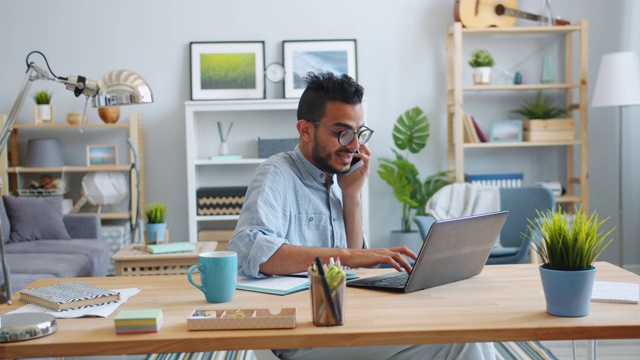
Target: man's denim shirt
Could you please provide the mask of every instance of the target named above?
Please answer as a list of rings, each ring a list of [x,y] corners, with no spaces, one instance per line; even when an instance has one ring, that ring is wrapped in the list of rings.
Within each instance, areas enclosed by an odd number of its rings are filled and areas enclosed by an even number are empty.
[[[230,250],[238,253],[239,275],[253,277],[266,277],[259,272],[260,265],[269,259],[281,245],[285,244],[314,247],[347,248],[347,243],[342,204],[342,193],[336,181],[328,191],[324,186],[325,180],[324,172],[308,161],[297,146],[293,151],[285,152],[272,156],[258,167],[248,188],[236,229],[230,241]]]

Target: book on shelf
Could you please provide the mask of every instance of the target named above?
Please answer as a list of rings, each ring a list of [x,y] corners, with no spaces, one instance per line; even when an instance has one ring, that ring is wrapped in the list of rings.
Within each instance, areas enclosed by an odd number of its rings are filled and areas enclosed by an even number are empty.
[[[467,114],[464,114],[463,119],[464,138],[466,143],[477,143],[481,142],[471,119],[471,116]]]
[[[481,142],[488,142],[488,139],[483,132],[475,120],[476,119],[472,116],[469,116],[473,124],[473,126],[478,137]]]
[[[477,184],[485,186],[494,186],[502,188],[511,188],[522,187],[523,175],[522,173],[506,173],[502,174],[465,174],[465,181],[469,182],[473,184]]]
[[[85,306],[102,304],[119,300],[120,296],[119,292],[95,286],[80,282],[72,282],[68,283],[60,284],[50,286],[28,289],[19,291],[19,296],[21,301],[44,307],[52,310],[59,311],[77,308]]]

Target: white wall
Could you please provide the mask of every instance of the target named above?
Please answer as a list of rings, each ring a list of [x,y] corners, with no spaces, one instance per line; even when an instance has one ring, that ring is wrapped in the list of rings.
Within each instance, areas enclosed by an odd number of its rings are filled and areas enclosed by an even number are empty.
[[[25,55],[32,50],[40,50],[47,56],[54,72],[59,75],[82,74],[94,79],[113,69],[124,68],[136,71],[145,77],[154,90],[155,104],[123,108],[123,113],[138,111],[144,113],[148,202],[158,201],[168,203],[172,239],[177,242],[187,230],[185,144],[183,102],[189,99],[189,42],[264,40],[266,45],[266,62],[281,61],[281,40],[355,38],[358,42],[358,80],[366,88],[368,123],[376,132],[370,144],[376,154],[371,179],[371,238],[374,246],[386,246],[389,232],[399,227],[400,207],[388,186],[377,177],[378,157],[391,155],[392,142],[390,133],[396,117],[408,108],[418,105],[423,108],[431,121],[433,134],[421,158],[415,160],[424,175],[446,169],[445,29],[452,24],[453,0],[332,0],[312,1],[290,0],[273,1],[249,0],[240,1],[202,0],[93,0],[12,0],[0,2],[0,112],[8,113],[25,71]],[[637,35],[624,37],[632,29],[622,23],[631,8],[638,14],[638,6],[629,1],[566,0],[554,2],[555,13],[575,22],[586,18],[590,23],[589,76],[594,85],[600,56],[606,52],[623,50],[631,44],[638,44]],[[617,185],[616,127],[607,120],[617,114],[611,109],[597,109],[590,113],[590,144],[591,206],[617,222]],[[57,115],[80,110],[84,104],[58,85],[39,82],[32,89],[48,88],[53,91]],[[628,263],[639,263],[640,246],[633,243],[625,245]],[[535,49],[521,49],[514,47],[496,55],[505,59],[518,58],[525,50],[535,54]],[[625,174],[626,194],[632,194],[639,173]],[[282,87],[268,83],[267,98],[282,98]],[[631,217],[625,230],[629,243],[638,232],[637,225]],[[540,0],[520,1],[522,9],[537,13]],[[637,217],[640,207],[639,201],[629,199],[627,215]],[[23,108],[23,121],[32,121],[33,108],[28,101]],[[617,262],[617,249],[606,253],[605,260]],[[504,162],[516,170],[519,166],[519,159],[508,159]],[[98,122],[97,114],[92,110],[89,121]],[[635,169],[634,159],[628,156],[629,167]],[[629,148],[629,156],[637,152]]]

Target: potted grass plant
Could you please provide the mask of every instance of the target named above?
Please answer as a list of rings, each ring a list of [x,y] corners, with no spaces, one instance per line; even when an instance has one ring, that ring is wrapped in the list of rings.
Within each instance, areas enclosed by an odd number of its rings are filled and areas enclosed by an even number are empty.
[[[35,116],[36,124],[43,122],[51,122],[53,119],[53,109],[51,103],[52,95],[53,94],[45,90],[41,90],[36,92],[34,96],[34,100],[36,104]]]
[[[421,180],[418,169],[409,159],[409,154],[417,154],[425,148],[430,134],[430,124],[422,109],[418,107],[414,107],[398,117],[394,126],[392,135],[396,149],[392,149],[396,158],[381,158],[378,174],[387,184],[391,186],[395,197],[402,204],[402,213],[400,231],[392,231],[392,238],[399,239],[395,242],[403,243],[413,249],[417,248],[419,250],[422,240],[417,232],[412,232],[411,227],[414,215],[426,215],[425,206],[428,200],[441,188],[450,183],[446,170],[429,176],[425,180]]]
[[[472,75],[474,84],[491,84],[491,69],[494,64],[494,58],[488,50],[484,49],[477,49],[472,52],[471,57],[468,63],[474,70]]]
[[[539,241],[534,241],[533,245],[543,264],[539,268],[547,306],[547,312],[552,315],[571,317],[585,316],[589,314],[590,299],[596,272],[594,263],[597,258],[613,239],[607,239],[614,229],[604,232],[600,229],[608,219],[600,220],[598,215],[595,211],[590,215],[585,214],[581,207],[577,209],[572,225],[569,221],[569,214],[560,208],[542,213],[538,213],[539,218],[534,221],[529,219],[529,229]]]
[[[164,204],[158,203],[153,203],[146,206],[144,212],[147,220],[146,227],[146,234],[147,242],[153,244],[165,242],[165,237],[167,225],[165,220],[167,212],[167,208]]]

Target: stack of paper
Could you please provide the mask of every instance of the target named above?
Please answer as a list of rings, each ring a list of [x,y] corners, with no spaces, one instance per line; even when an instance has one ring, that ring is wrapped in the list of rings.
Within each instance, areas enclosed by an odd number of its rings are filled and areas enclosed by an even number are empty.
[[[154,332],[158,332],[163,322],[163,315],[161,309],[144,309],[140,310],[123,310],[118,313],[115,318],[115,329],[117,334],[141,333]]]

